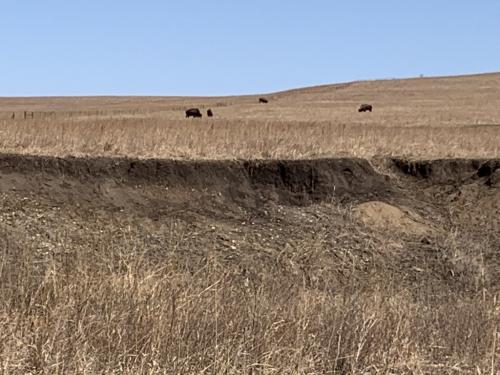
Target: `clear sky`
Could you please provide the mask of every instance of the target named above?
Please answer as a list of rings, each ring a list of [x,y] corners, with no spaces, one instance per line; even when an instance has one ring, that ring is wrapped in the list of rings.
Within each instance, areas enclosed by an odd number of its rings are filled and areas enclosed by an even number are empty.
[[[304,86],[364,79],[391,78],[424,75],[448,75],[500,71],[500,0],[494,0],[392,0],[357,0],[353,1],[315,0],[162,0],[0,0],[0,96],[59,95],[218,95],[268,92]]]

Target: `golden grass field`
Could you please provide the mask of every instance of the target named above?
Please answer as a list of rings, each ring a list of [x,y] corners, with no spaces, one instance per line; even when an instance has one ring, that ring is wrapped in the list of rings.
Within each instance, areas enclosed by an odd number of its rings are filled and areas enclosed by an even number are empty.
[[[96,155],[193,159],[272,158],[309,158],[339,156],[355,156],[367,158],[393,155],[418,158],[477,157],[500,157],[500,73],[471,76],[354,82],[293,90],[266,95],[270,102],[266,105],[257,103],[257,96],[221,97],[211,98],[153,97],[0,98],[0,151],[5,152],[62,156],[69,155]],[[212,108],[216,116],[211,119],[185,119],[184,110],[190,107]],[[357,108],[362,102],[374,105],[374,113],[358,113]],[[32,112],[34,118],[24,119],[24,111]]]

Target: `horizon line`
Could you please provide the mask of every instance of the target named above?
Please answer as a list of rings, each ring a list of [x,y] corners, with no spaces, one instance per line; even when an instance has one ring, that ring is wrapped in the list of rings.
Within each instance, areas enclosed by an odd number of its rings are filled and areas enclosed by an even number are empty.
[[[450,75],[425,75],[394,77],[380,78],[364,79],[326,83],[287,88],[275,91],[250,93],[232,94],[206,95],[181,95],[161,94],[157,95],[149,94],[90,94],[48,95],[18,95],[14,96],[0,95],[0,99],[19,99],[50,98],[58,99],[61,98],[110,98],[114,97],[127,98],[218,98],[239,97],[265,95],[274,95],[299,90],[357,83],[398,80],[400,81],[416,79],[441,79],[458,78],[473,77],[500,74],[500,71],[487,71],[489,72],[469,73]]]

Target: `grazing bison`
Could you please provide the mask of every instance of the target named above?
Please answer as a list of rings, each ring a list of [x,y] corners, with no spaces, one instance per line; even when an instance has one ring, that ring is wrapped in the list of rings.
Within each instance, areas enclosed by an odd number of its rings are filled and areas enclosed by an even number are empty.
[[[192,108],[187,110],[186,111],[186,118],[192,117],[195,118],[201,118],[202,116],[202,114],[198,108]]]
[[[207,116],[209,117],[213,117],[213,113],[211,109],[208,109],[207,112]]]
[[[367,104],[362,104],[358,110],[358,112],[368,112],[366,111],[372,112],[373,107],[371,106],[373,105]]]
[[[269,101],[265,98],[261,97],[260,99],[259,97],[259,103],[262,103],[267,104],[268,102]]]

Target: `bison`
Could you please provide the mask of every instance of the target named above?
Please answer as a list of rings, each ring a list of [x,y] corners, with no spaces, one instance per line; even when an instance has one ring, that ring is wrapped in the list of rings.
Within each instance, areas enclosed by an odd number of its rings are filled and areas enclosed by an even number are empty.
[[[208,109],[207,112],[207,116],[209,117],[213,117],[213,111],[210,109]]]
[[[202,114],[198,108],[191,108],[187,110],[186,111],[186,118],[192,117],[195,118],[201,118],[202,116]]]
[[[359,107],[358,112],[368,112],[366,111],[372,112],[373,107],[371,106],[373,105],[367,104],[363,104]]]
[[[262,103],[267,104],[268,102],[269,101],[265,98],[261,97],[260,99],[259,97],[259,103]]]

